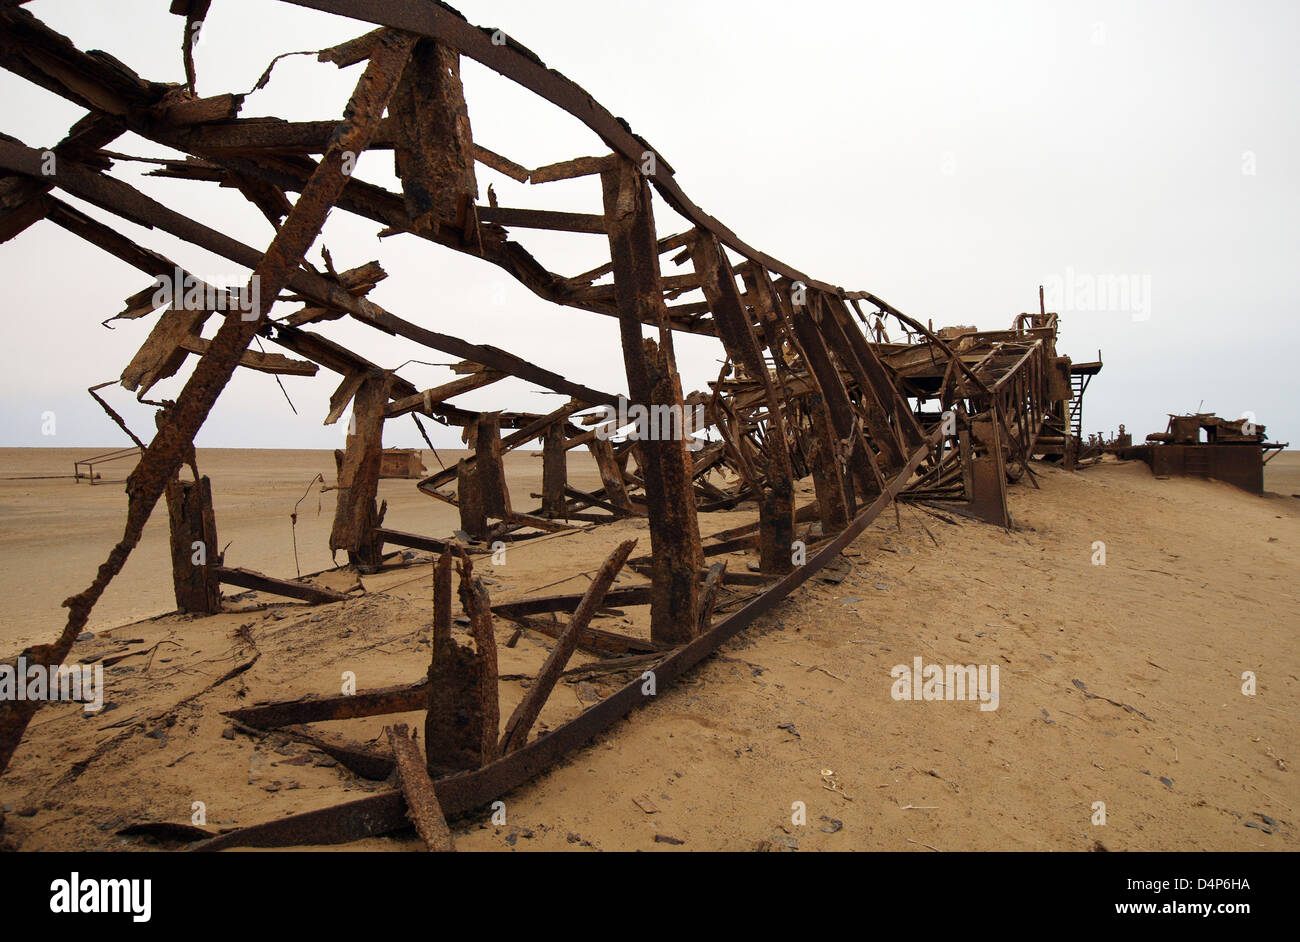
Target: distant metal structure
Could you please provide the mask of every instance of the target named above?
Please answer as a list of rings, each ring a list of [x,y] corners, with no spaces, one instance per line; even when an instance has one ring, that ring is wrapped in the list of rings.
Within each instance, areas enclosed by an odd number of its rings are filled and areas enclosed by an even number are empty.
[[[413,767],[406,731],[393,730],[390,751],[316,743],[362,774],[400,773],[400,790],[225,835],[207,846],[343,841],[404,826],[408,807],[425,816],[464,812],[503,795],[646,700],[637,679],[569,722],[536,738],[529,731],[568,657],[579,648],[653,671],[661,690],[830,562],[896,499],[930,502],[1008,527],[1007,483],[1034,476],[1030,459],[1042,457],[1073,468],[1078,457],[1083,389],[1102,364],[1075,364],[1057,352],[1058,318],[1042,306],[1003,331],[934,330],[871,294],[819,281],[747,244],[685,196],[667,159],[585,92],[503,31],[475,26],[432,0],[289,0],[378,27],[316,55],[320,62],[366,66],[340,121],[239,118],[244,94],[198,95],[191,42],[209,9],[209,0],[174,0],[170,10],[184,18],[185,85],[150,82],[107,53],[83,51],[17,4],[0,6],[0,66],[88,110],[63,141],[46,150],[0,139],[0,242],[44,219],[111,254],[152,279],[115,317],[153,325],[120,380],[137,398],[196,358],[176,402],[156,403],[158,430],[130,476],[124,535],[86,590],[68,601],[68,623],[56,641],[23,652],[30,663],[61,664],[101,593],[126,562],[159,498],[168,500],[178,609],[219,611],[223,583],[321,603],[339,601],[339,593],[222,565],[210,489],[196,463],[193,439],[236,368],[288,375],[338,374],[325,423],[332,424],[351,406],[350,433],[340,456],[330,548],[362,572],[382,564],[387,546],[435,552],[433,655],[428,677],[407,687],[265,704],[239,711],[238,721],[257,729],[424,709],[426,775]],[[496,265],[547,301],[617,319],[628,391],[598,390],[545,369],[534,355],[474,344],[383,309],[367,295],[387,275],[377,261],[338,271],[325,251],[321,269],[304,259],[331,208]],[[631,517],[647,518],[650,544],[639,559],[625,543],[613,552],[587,592],[492,603],[471,559],[489,546]],[[584,123],[610,151],[530,170],[474,141],[459,76],[461,57],[473,58]],[[460,428],[473,455],[418,482],[420,492],[458,508],[458,535],[439,539],[389,527],[377,496],[385,422],[409,412]],[[186,155],[157,161],[152,175],[227,188],[243,195],[275,228],[263,251],[165,206],[108,172],[123,155],[105,149],[128,131]],[[425,390],[327,337],[328,323],[342,317],[456,358],[457,380]],[[204,249],[253,272],[246,289],[217,288],[61,198],[59,192]],[[602,214],[506,207],[478,201],[477,164],[531,186],[590,176],[600,187]],[[500,724],[494,618],[556,639],[515,715]],[[608,247],[609,261],[579,275],[551,272],[512,235],[536,229],[588,234]],[[450,400],[512,376],[567,398],[550,413],[473,411]],[[708,389],[683,393],[673,345],[678,332],[717,338],[725,364]],[[539,440],[544,454],[541,505],[523,509],[505,481],[503,455]],[[591,627],[589,622],[605,606],[649,606],[648,638]],[[391,151],[402,186],[397,193],[351,175],[366,150]],[[17,746],[37,704],[0,705],[0,772]],[[587,448],[604,486],[585,492],[568,482],[566,453]],[[701,538],[699,515],[752,508],[753,522]],[[690,223],[685,231],[660,238],[653,219],[655,195]],[[744,549],[757,551],[759,572],[731,572],[711,558]],[[464,643],[453,638],[452,566],[459,570]],[[721,595],[738,586],[756,590],[725,615]],[[614,589],[613,578],[625,565],[648,579]],[[809,478],[815,498],[796,507],[795,483]],[[445,828],[426,819],[420,830],[441,847]],[[291,314],[268,316],[276,300],[299,305]],[[198,543],[209,549],[202,564],[187,550]],[[256,339],[285,353],[249,349]],[[535,617],[568,612],[567,623]]]
[[[84,478],[92,485],[96,484],[100,476],[94,470],[95,466],[139,456],[143,453],[141,448],[134,447],[114,450],[74,461],[74,483],[78,483]]]
[[[1149,434],[1145,445],[1117,447],[1114,452],[1122,459],[1145,461],[1157,477],[1196,477],[1221,480],[1254,494],[1263,494],[1263,470],[1268,461],[1289,444],[1267,442],[1265,426],[1247,418],[1226,420],[1210,412],[1184,415],[1170,414],[1166,431]]]

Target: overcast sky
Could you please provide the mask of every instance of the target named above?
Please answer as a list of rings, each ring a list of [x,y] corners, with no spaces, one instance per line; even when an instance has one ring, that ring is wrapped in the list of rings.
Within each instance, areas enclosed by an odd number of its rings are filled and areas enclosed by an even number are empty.
[[[685,192],[748,242],[822,280],[874,293],[919,319],[999,330],[1036,305],[1040,283],[1063,316],[1059,350],[1079,361],[1105,359],[1085,402],[1084,431],[1162,431],[1167,412],[1252,413],[1275,440],[1300,440],[1295,366],[1300,238],[1300,5],[1293,2],[1085,2],[771,3],[464,0],[457,6],[473,23],[501,27],[624,119],[670,161]],[[0,446],[101,446],[127,443],[84,390],[118,375],[147,335],[152,318],[99,326],[149,279],[44,221],[0,247],[0,270],[7,293],[0,378]],[[550,305],[485,263],[405,235],[379,241],[375,225],[335,211],[322,236],[339,269],[378,259],[391,275],[371,296],[378,304],[426,327],[503,347],[582,383],[626,391],[615,319]],[[323,48],[366,31],[365,25],[270,0],[215,0],[197,54],[200,95],[249,90],[276,53]],[[272,376],[240,369],[196,440],[206,447],[341,447],[346,425],[321,426],[337,375],[283,377],[296,417]],[[84,49],[103,48],[153,81],[184,81],[179,46],[184,23],[163,0],[36,0],[27,7]],[[475,141],[528,167],[607,151],[579,122],[468,59],[463,74]],[[360,73],[300,57],[281,61],[268,88],[248,97],[243,115],[336,119]],[[264,249],[274,232],[239,196],[210,184],[143,178],[141,165],[120,162],[113,173],[207,224]],[[52,146],[81,115],[80,108],[0,71],[0,129],[35,147]],[[492,183],[503,205],[600,212],[597,177],[525,187],[479,165],[480,198]],[[603,236],[518,231],[516,237],[552,270],[573,275],[608,259]],[[318,328],[388,368],[412,359],[446,363],[450,358],[344,320]],[[160,233],[114,220],[113,226],[218,284],[242,284],[248,272]],[[455,400],[471,408],[554,409],[561,400],[513,379]],[[719,343],[682,335],[677,350],[687,392],[717,377]],[[153,430],[151,411],[116,386],[108,399],[144,438]],[[359,163],[358,176],[396,188],[390,154],[374,152]],[[410,364],[400,373],[423,388],[449,379],[446,367]],[[402,419],[386,429],[386,446],[419,446],[414,423]],[[127,135],[110,148],[153,157],[168,151]],[[686,227],[660,200],[655,203],[661,235]],[[155,388],[150,397],[175,397],[192,367]],[[456,432],[440,429],[434,443],[451,446]],[[41,434],[51,411],[56,435]]]

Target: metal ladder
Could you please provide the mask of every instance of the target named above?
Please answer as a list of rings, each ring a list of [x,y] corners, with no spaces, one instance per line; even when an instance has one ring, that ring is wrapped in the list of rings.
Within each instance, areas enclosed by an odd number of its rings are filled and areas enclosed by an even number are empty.
[[[1070,411],[1070,433],[1076,441],[1082,441],[1082,398],[1085,385],[1085,376],[1072,374],[1070,378],[1073,396]]]

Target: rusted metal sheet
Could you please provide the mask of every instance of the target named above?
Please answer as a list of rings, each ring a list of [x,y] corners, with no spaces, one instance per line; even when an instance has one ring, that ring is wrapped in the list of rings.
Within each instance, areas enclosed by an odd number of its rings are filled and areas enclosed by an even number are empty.
[[[1255,495],[1263,493],[1263,447],[1252,443],[1233,443],[1229,444],[1155,444],[1146,449],[1146,459],[1153,473],[1158,476],[1198,477],[1223,481]]]
[[[396,137],[394,152],[397,174],[402,182],[407,212],[417,230],[446,224],[463,230],[469,207],[477,197],[472,135],[460,77],[460,57],[452,46],[426,39],[416,43],[403,76],[389,106]]]

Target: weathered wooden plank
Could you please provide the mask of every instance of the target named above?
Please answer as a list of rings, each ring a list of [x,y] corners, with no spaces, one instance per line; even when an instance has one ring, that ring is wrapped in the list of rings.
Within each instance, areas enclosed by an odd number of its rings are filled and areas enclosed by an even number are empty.
[[[608,168],[613,159],[612,155],[603,157],[581,157],[540,167],[531,171],[528,182],[532,184],[539,184],[601,173]]]
[[[536,615],[551,612],[573,612],[582,598],[582,594],[558,594],[546,596],[538,596],[512,601],[493,604],[493,611],[502,617],[511,618],[518,615]],[[613,589],[607,594],[606,603],[611,606],[621,607],[647,604],[651,602],[652,588],[649,584]]]
[[[725,581],[727,573],[727,563],[723,560],[711,565],[702,587],[701,592],[700,608],[698,617],[700,633],[705,633],[711,628],[713,613],[718,595]]]
[[[33,177],[13,176],[0,181],[0,243],[6,242],[55,209],[67,205],[47,195],[52,188],[52,182]],[[105,115],[92,113],[76,123],[65,138],[51,150],[55,158],[65,155],[85,156],[109,144],[126,130],[122,123]]]
[[[599,656],[649,654],[667,650],[666,646],[625,634],[587,626],[578,633],[577,649]],[[522,627],[558,640],[566,628],[566,623],[527,615],[513,615],[495,605],[494,612]]]
[[[377,40],[383,32],[383,28],[374,30],[335,46],[320,51],[317,56],[317,60],[321,62],[330,62],[342,69],[363,61],[370,56]]]
[[[232,120],[237,117],[244,99],[244,95],[224,93],[215,96],[175,101],[165,106],[162,113],[163,119],[174,125],[183,126]]]
[[[513,528],[531,528],[553,533],[565,532],[576,528],[567,525],[558,523],[539,516],[519,511],[510,510],[501,519]]]
[[[626,483],[621,469],[614,455],[611,443],[606,439],[595,437],[588,443],[588,447],[595,461],[603,483],[606,497],[608,502],[621,510],[629,513],[633,512],[633,506],[627,492]]]
[[[417,711],[427,707],[430,684],[426,679],[414,684],[407,684],[362,691],[352,694],[316,695],[257,703],[252,706],[223,712],[223,714],[255,728],[267,730],[290,725]]]
[[[437,553],[443,553],[456,545],[445,541],[420,535],[380,527],[375,530],[376,539],[386,544],[390,544]]]
[[[794,497],[788,438],[781,404],[737,287],[735,276],[718,240],[703,230],[697,230],[692,256],[695,269],[702,281],[702,288],[712,310],[719,337],[733,362],[743,366],[750,378],[761,385],[767,410],[767,436],[762,456],[764,462],[759,507],[761,523],[759,544],[761,565],[765,572],[786,573],[792,570],[791,547],[794,537]]]
[[[474,144],[474,156],[477,161],[521,183],[527,183],[531,172],[526,168],[478,144]]]
[[[328,425],[334,424],[341,416],[371,371],[363,370],[354,370],[347,373],[330,397],[328,413],[323,424]]]
[[[168,309],[162,313],[143,344],[122,373],[121,386],[142,396],[158,382],[176,374],[189,354],[181,345],[185,339],[197,333],[210,316],[210,311],[200,310]]]

